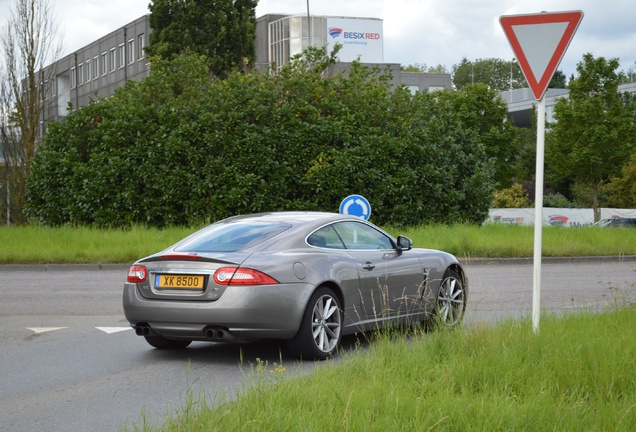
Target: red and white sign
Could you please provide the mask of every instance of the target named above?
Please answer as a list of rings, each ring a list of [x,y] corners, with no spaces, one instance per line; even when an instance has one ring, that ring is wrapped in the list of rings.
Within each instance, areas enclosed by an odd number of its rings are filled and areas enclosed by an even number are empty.
[[[551,13],[545,12],[536,14],[501,16],[500,23],[503,29],[536,100],[540,100],[543,96],[552,77],[560,63],[567,48],[583,17],[583,11],[553,12]]]

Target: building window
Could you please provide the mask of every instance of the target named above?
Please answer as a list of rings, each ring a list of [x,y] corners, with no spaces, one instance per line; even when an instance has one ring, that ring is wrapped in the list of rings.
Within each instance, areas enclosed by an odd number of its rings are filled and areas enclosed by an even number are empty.
[[[99,76],[99,61],[98,56],[95,56],[93,59],[93,79],[97,79]]]
[[[135,58],[134,47],[134,39],[130,39],[128,42],[128,48],[127,46],[128,52],[128,61],[129,63],[133,63]]]
[[[116,48],[112,48],[109,53],[109,57],[110,69],[111,72],[115,71],[116,67]]]
[[[137,41],[138,41],[137,46],[137,55],[139,60],[143,59],[144,55],[144,35],[143,33],[139,35],[138,34]]]
[[[101,55],[101,65],[100,63],[101,69],[101,74],[102,76],[106,75],[108,69],[107,66],[107,52],[103,52]]]
[[[70,71],[71,84],[71,88],[75,88],[77,84],[76,79],[76,69],[74,66]]]
[[[77,71],[78,71],[77,75],[78,79],[79,80],[78,85],[82,85],[84,81],[84,66],[83,64],[79,64],[78,67]]]
[[[87,84],[91,79],[91,61],[89,60],[85,62],[85,70],[86,74],[85,81]]]
[[[119,68],[123,68],[125,65],[125,59],[126,61],[125,54],[125,46],[123,43],[119,45]]]

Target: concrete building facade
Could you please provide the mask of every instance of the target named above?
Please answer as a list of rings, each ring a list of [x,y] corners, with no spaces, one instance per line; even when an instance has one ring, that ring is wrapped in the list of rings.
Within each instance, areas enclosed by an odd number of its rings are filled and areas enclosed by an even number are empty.
[[[268,14],[257,19],[255,42],[256,58],[256,69],[263,71],[276,70],[289,61],[294,55],[299,54],[309,45],[322,46],[344,41],[343,49],[339,55],[344,60],[329,69],[329,75],[345,72],[353,60],[358,59],[368,66],[378,66],[383,70],[388,67],[393,77],[392,86],[406,85],[412,92],[448,89],[452,87],[450,74],[436,74],[403,72],[399,63],[383,63],[383,45],[382,20],[375,18],[333,17],[313,16],[308,21],[307,16],[278,14]],[[150,34],[149,15],[145,15],[66,56],[46,68],[46,76],[53,76],[55,81],[49,88],[49,92],[43,96],[45,105],[40,124],[40,135],[44,135],[48,122],[62,120],[69,110],[86,105],[92,100],[109,97],[129,80],[138,81],[149,74],[150,66],[144,51],[148,43]],[[347,31],[347,26],[351,27],[357,31]],[[347,35],[358,39],[346,40]]]
[[[150,31],[148,16],[146,15],[64,57],[48,67],[54,70],[55,81],[45,99],[45,110],[42,122],[63,119],[68,109],[87,105],[93,99],[108,97],[112,96],[117,88],[124,86],[128,80],[140,80],[149,73],[149,66],[144,51]]]
[[[318,47],[328,46],[328,53],[336,43],[341,44],[341,50],[338,54],[339,62],[328,70],[329,75],[345,72],[353,60],[357,60],[370,67],[377,66],[382,70],[387,68],[391,71],[393,88],[404,85],[412,92],[426,92],[452,88],[451,74],[433,74],[418,72],[403,72],[399,63],[384,63],[384,54],[382,20],[375,18],[319,16],[311,16],[311,20],[305,15],[267,14],[257,19],[256,34],[256,65],[259,70],[279,69],[294,56],[300,54],[310,45]]]

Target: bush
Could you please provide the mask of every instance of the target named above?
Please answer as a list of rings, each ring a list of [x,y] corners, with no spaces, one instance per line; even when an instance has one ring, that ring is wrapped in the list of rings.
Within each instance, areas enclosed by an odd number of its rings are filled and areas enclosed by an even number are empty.
[[[391,90],[389,76],[355,62],[346,74],[324,79],[324,70],[335,61],[336,52],[329,58],[324,50],[311,49],[277,74],[234,74],[224,81],[210,77],[203,58],[185,54],[170,63],[154,58],[152,74],[139,83],[131,82],[112,97],[72,111],[62,123],[53,124],[34,162],[27,195],[27,214],[41,224],[56,225],[68,223],[122,226],[138,223],[154,226],[183,225],[244,213],[284,210],[314,210],[337,211],[341,199],[352,193],[361,193],[371,201],[375,223],[397,225],[457,221],[482,222],[487,214],[492,188],[492,167],[478,133],[455,115],[452,105],[433,94],[412,95],[404,89]]]
[[[530,206],[530,203],[527,192],[521,184],[515,182],[511,187],[495,191],[493,197],[493,207],[498,208],[525,208]]]
[[[544,196],[543,201],[543,206],[553,208],[573,208],[574,204],[564,196],[558,192],[550,194]]]

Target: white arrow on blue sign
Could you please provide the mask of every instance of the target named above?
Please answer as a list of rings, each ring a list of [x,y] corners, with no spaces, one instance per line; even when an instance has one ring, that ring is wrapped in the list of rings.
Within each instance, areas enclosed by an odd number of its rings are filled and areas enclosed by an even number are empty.
[[[353,216],[358,217],[365,220],[368,220],[371,214],[371,207],[367,199],[360,195],[350,195],[343,200],[340,205],[339,212],[341,214]]]

